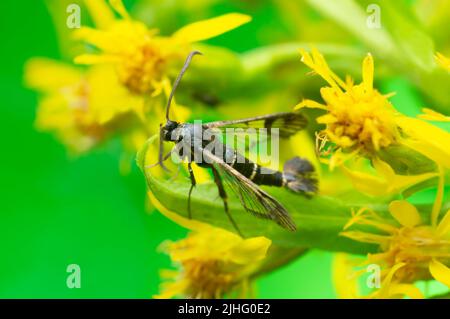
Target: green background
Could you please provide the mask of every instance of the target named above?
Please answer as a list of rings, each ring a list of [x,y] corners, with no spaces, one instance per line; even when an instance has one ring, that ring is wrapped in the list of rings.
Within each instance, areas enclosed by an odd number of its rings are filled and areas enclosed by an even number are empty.
[[[56,33],[44,1],[0,1],[2,42],[0,76],[2,104],[0,109],[2,146],[1,159],[0,284],[0,298],[89,298],[147,298],[158,292],[159,270],[171,267],[169,257],[157,251],[158,244],[167,239],[175,240],[184,237],[185,231],[156,212],[148,212],[145,207],[145,183],[136,166],[128,176],[121,176],[118,171],[120,148],[117,142],[112,142],[89,154],[76,158],[68,156],[64,146],[49,134],[36,131],[33,126],[38,94],[23,87],[23,63],[32,56],[61,58]],[[315,251],[285,267],[260,279],[257,284],[257,296],[263,298],[335,298],[331,283],[330,263],[332,254]],[[211,42],[242,51],[258,45],[249,35],[244,42],[235,31]],[[249,34],[259,26],[277,24],[270,17],[271,7],[261,7],[252,24],[241,29]],[[74,263],[81,266],[81,289],[69,289],[66,285],[66,266]],[[224,12],[228,8],[218,8]]]

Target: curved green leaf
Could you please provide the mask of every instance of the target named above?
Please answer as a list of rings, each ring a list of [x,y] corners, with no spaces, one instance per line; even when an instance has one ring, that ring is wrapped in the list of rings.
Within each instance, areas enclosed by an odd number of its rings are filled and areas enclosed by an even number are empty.
[[[290,213],[298,228],[296,232],[290,232],[282,228],[273,222],[256,218],[244,209],[236,196],[229,191],[229,204],[231,213],[245,236],[265,236],[271,239],[277,245],[287,247],[309,247],[335,251],[346,251],[352,253],[365,253],[373,251],[377,246],[365,244],[350,240],[339,235],[351,215],[351,208],[338,199],[319,195],[309,198],[295,194],[283,189],[271,187],[264,188],[282,203]],[[159,202],[168,209],[187,218],[187,202],[190,183],[188,178],[180,177],[174,180],[155,176],[155,172],[160,172],[160,168],[145,168],[152,163],[149,154],[153,156],[156,148],[149,148],[158,137],[152,137],[138,154],[137,162],[144,173],[150,190]],[[191,205],[194,219],[233,231],[235,231],[225,214],[222,201],[218,196],[217,189],[213,183],[197,184],[192,194]],[[386,211],[386,206],[382,205],[376,211]]]

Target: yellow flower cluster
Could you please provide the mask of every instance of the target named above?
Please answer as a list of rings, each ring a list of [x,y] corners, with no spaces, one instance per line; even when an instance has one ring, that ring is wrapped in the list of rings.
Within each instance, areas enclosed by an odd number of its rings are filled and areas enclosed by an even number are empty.
[[[448,169],[450,165],[450,134],[423,120],[436,120],[447,121],[446,117],[434,111],[424,109],[425,114],[421,115],[421,119],[410,118],[399,113],[389,101],[391,94],[383,95],[373,87],[374,79],[374,63],[372,55],[368,54],[362,64],[362,83],[355,85],[353,80],[348,76],[345,82],[337,76],[329,67],[323,56],[317,49],[313,49],[311,54],[301,49],[302,62],[324,79],[331,86],[322,88],[320,92],[325,104],[306,99],[297,105],[295,109],[313,108],[325,111],[324,115],[319,116],[316,121],[326,127],[317,134],[319,152],[322,156],[321,161],[329,165],[331,170],[338,166],[351,180],[355,188],[364,193],[375,196],[398,194],[407,188],[439,175],[437,171],[413,175],[398,175],[393,168],[380,157],[380,152],[394,146],[400,146],[410,149],[427,157],[441,167]],[[375,176],[370,170],[358,170],[362,158],[368,158],[376,172]]]
[[[366,264],[375,264],[383,266],[382,277],[384,281],[380,290],[375,292],[373,296],[380,297],[418,296],[418,293],[410,294],[411,291],[417,291],[412,284],[418,280],[426,279],[431,277],[450,287],[450,268],[446,265],[450,265],[450,210],[445,214],[436,226],[426,224],[422,220],[416,207],[404,200],[397,200],[390,203],[389,211],[398,223],[398,225],[388,223],[374,211],[369,209],[362,209],[356,213],[345,227],[346,231],[342,232],[341,235],[358,241],[379,245],[381,252],[368,255]],[[382,233],[371,233],[363,231],[351,231],[347,229],[356,224],[370,226]]]
[[[242,238],[240,236],[220,228],[196,221],[184,218],[166,209],[153,195],[149,193],[150,200],[157,209],[168,218],[192,231],[188,237],[177,242],[164,243],[163,248],[170,256],[173,262],[177,263],[180,268],[180,271],[165,271],[161,274],[169,281],[162,286],[162,293],[154,297],[161,298],[169,298],[177,296],[196,298],[220,298],[227,294],[231,295],[238,293],[238,297],[246,297],[250,294],[249,281],[258,269],[261,261],[265,258],[271,244],[270,240],[264,237]]]

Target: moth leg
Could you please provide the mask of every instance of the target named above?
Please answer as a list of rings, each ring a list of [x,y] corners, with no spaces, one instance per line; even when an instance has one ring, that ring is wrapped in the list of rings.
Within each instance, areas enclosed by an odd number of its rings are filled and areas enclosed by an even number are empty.
[[[171,153],[172,155],[173,150],[170,151],[164,156],[162,160],[163,162],[167,160],[169,157],[170,159]],[[160,165],[160,162],[155,163],[150,165],[148,165],[144,168],[152,168],[158,165]]]
[[[181,165],[179,165],[177,166],[177,170],[174,174],[169,180],[169,181],[173,181],[177,179],[179,174],[181,170]]]
[[[243,236],[236,223],[232,217],[229,211],[228,202],[228,198],[223,185],[221,176],[217,170],[214,166],[211,166],[214,178],[214,181],[217,186],[219,194],[224,204],[225,213],[226,213],[231,223],[237,232],[242,238]]]
[[[196,180],[192,169],[191,162],[188,162],[188,169],[190,177],[191,183],[191,184],[188,195],[188,218],[190,219],[192,218],[191,207],[191,194],[193,189],[196,185]]]

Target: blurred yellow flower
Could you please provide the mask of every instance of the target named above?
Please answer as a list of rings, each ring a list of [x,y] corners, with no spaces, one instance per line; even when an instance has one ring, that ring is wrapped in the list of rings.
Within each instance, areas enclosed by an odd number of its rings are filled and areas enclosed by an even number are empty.
[[[237,293],[240,298],[248,295],[250,278],[258,269],[260,262],[264,259],[271,244],[270,240],[264,237],[256,237],[245,239],[231,232],[198,221],[186,219],[168,210],[149,192],[150,199],[154,206],[163,214],[170,219],[191,230],[188,237],[177,242],[168,242],[163,244],[163,248],[170,256],[173,262],[177,263],[180,267],[180,271],[165,271],[161,274],[171,281],[163,284],[161,293],[155,298],[171,298],[177,296],[193,298],[219,298],[227,294]]]
[[[371,293],[367,298],[376,299],[380,299],[399,298],[408,297],[412,299],[423,299],[424,297],[421,291],[417,287],[412,284],[399,282],[394,279],[395,274],[401,269],[405,266],[405,263],[398,263],[393,267],[389,270],[387,274],[381,283],[380,288]]]
[[[381,299],[408,297],[414,299],[422,299],[424,297],[420,290],[412,284],[399,283],[393,280],[394,274],[406,264],[400,263],[396,265],[389,270],[380,284],[380,288],[365,296],[361,294],[360,288],[358,280],[360,274],[368,272],[364,269],[356,271],[354,268],[361,265],[357,264],[357,260],[353,258],[349,255],[344,253],[338,253],[334,255],[333,264],[333,284],[338,298],[343,299],[354,299],[358,298]]]
[[[450,58],[448,58],[442,54],[437,52],[435,57],[438,64],[444,69],[450,72]]]
[[[351,259],[349,254],[343,253],[336,253],[333,258],[332,269],[332,278],[333,284],[337,297],[341,299],[354,299],[359,297],[360,293],[358,284],[357,277],[354,270],[355,262]]]
[[[450,122],[450,117],[448,116],[446,116],[440,113],[435,111],[428,108],[423,108],[422,111],[423,113],[419,115],[418,114],[418,118],[425,120],[431,121],[446,122]]]
[[[147,138],[144,128],[134,113],[139,113],[143,106],[142,100],[132,95],[120,85],[113,75],[115,71],[109,66],[97,66],[85,71],[57,61],[43,58],[33,58],[26,63],[25,70],[25,81],[28,86],[37,90],[43,95],[38,104],[36,125],[40,130],[54,132],[62,142],[68,146],[70,150],[78,153],[86,151],[105,140],[108,136],[122,129],[126,137],[128,127],[133,127],[129,143],[134,144],[132,148],[136,150],[140,147],[142,142]]]
[[[162,92],[164,80],[173,76],[191,49],[190,45],[195,42],[205,40],[222,34],[250,21],[250,17],[243,14],[233,13],[210,19],[190,24],[182,28],[169,37],[159,36],[157,29],[148,29],[144,23],[133,20],[128,13],[120,0],[111,0],[110,4],[122,19],[96,19],[101,21],[102,30],[84,27],[75,32],[76,38],[83,40],[99,49],[100,54],[84,54],[75,58],[75,62],[81,64],[90,64],[107,63],[115,65],[119,81],[132,92],[138,94],[148,94],[157,95]],[[89,7],[93,9],[92,15],[97,17],[104,16],[112,16],[108,6],[101,5],[99,0],[91,0]],[[104,15],[99,10],[107,11]]]
[[[389,210],[394,219],[398,222],[399,227],[388,222],[372,210],[368,209],[362,209],[355,213],[345,227],[341,235],[357,241],[375,244],[379,245],[381,253],[369,254],[367,258],[367,264],[377,264],[383,267],[382,273],[385,287],[376,294],[388,295],[389,285],[406,285],[421,280],[433,278],[450,287],[450,210],[444,215],[438,224],[438,213],[441,207],[442,193],[439,192],[431,215],[431,225],[424,224],[416,207],[404,200],[395,200],[390,203]],[[347,229],[355,224],[372,227],[379,232],[373,233],[363,231],[348,231]],[[400,286],[408,289],[408,286]]]

